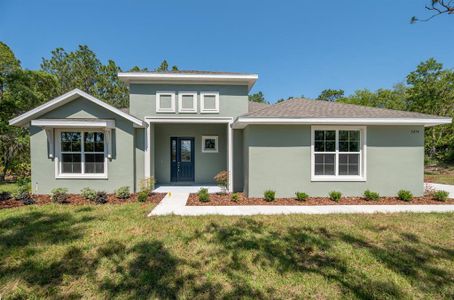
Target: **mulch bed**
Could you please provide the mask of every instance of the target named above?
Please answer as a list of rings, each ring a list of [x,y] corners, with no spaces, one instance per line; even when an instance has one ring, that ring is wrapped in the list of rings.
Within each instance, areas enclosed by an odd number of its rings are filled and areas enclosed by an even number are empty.
[[[343,197],[339,202],[335,202],[326,197],[310,197],[305,201],[299,201],[293,198],[276,198],[273,202],[268,202],[261,198],[246,198],[243,193],[238,193],[240,197],[237,202],[231,201],[231,194],[210,194],[210,202],[202,202],[198,200],[197,194],[193,193],[190,195],[186,205],[189,206],[227,206],[250,205],[297,205],[301,206],[328,205],[404,205],[427,204],[454,204],[454,199],[449,199],[444,202],[434,200],[430,196],[424,197],[415,197],[411,202],[402,201],[395,197],[383,197],[376,201],[368,201],[361,197]]]
[[[128,199],[121,199],[117,198],[114,194],[108,194],[108,199],[106,204],[123,204],[137,202],[137,194],[131,194],[131,197]],[[95,203],[84,198],[79,195],[75,194],[70,194],[67,203],[61,205],[68,205],[66,204],[75,205],[84,205],[95,204]],[[0,209],[18,207],[26,205],[22,201],[11,198],[12,199],[0,201]],[[45,205],[53,202],[52,201],[49,195],[32,195],[32,197],[35,202],[33,205]],[[147,201],[142,203],[147,204],[152,203],[157,204],[165,197],[166,193],[153,193],[148,196]]]

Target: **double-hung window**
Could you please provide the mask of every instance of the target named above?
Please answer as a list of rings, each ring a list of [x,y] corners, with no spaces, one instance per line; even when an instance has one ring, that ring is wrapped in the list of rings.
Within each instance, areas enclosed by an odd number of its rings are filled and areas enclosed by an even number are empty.
[[[105,135],[105,131],[90,131],[68,130],[60,130],[57,136],[56,146],[59,153],[57,160],[57,177],[62,178],[74,177],[99,178],[105,178],[107,175]]]
[[[311,163],[312,175],[311,177],[313,181],[365,181],[366,176],[365,171],[365,136],[366,127],[314,127],[312,129]]]

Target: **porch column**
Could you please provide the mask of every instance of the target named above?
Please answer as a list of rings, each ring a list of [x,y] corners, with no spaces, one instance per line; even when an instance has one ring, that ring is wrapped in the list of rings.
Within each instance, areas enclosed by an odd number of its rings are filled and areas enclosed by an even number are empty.
[[[145,164],[144,168],[145,178],[147,178],[151,177],[151,172],[150,168],[151,162],[150,164],[151,154],[151,133],[151,124],[148,120],[147,125],[145,132],[145,155],[144,162]]]
[[[227,140],[228,144],[228,171],[229,179],[228,177],[229,184],[228,188],[229,192],[233,192],[233,136],[232,121],[231,121],[227,124],[228,138]]]

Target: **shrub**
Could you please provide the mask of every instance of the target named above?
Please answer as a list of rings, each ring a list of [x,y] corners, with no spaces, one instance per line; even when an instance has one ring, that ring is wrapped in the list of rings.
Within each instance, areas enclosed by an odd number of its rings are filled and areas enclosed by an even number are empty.
[[[95,203],[99,204],[103,204],[107,202],[107,196],[106,192],[100,191],[96,193],[95,202]]]
[[[275,199],[275,191],[271,190],[268,190],[264,192],[264,199],[269,202],[274,201]]]
[[[35,200],[33,198],[29,197],[29,198],[22,200],[23,204],[26,205],[31,205],[35,203]]]
[[[233,202],[237,202],[239,199],[239,195],[238,193],[234,193],[231,195],[231,199]]]
[[[198,198],[200,202],[209,202],[210,198],[209,200],[209,196],[208,189],[206,188],[201,188],[198,193]]]
[[[329,194],[329,196],[332,201],[339,202],[342,196],[342,193],[337,191],[331,191]]]
[[[154,190],[155,186],[155,181],[154,177],[148,177],[140,181],[139,186],[139,190],[141,191],[145,191],[150,192]]]
[[[221,187],[223,193],[226,193],[228,189],[229,179],[229,175],[228,171],[224,171],[226,170],[220,172],[214,176],[214,179],[218,185],[219,186]]]
[[[446,191],[440,190],[436,190],[438,191],[435,191],[433,195],[434,199],[436,199],[438,201],[446,201],[449,195],[450,194]]]
[[[407,202],[412,200],[413,196],[411,192],[407,190],[402,190],[398,191],[398,198],[403,201],[407,201]]]
[[[14,191],[13,197],[17,200],[23,200],[29,198],[30,192],[30,185],[25,183],[24,184],[20,184],[17,189],[15,193]]]
[[[88,187],[82,189],[80,193],[82,197],[88,200],[93,201],[95,200],[97,194],[95,190]]]
[[[115,191],[115,196],[120,199],[128,199],[130,196],[130,191],[128,186],[124,186],[122,187],[121,187]]]
[[[379,193],[375,192],[371,192],[370,190],[366,190],[364,193],[364,198],[365,196],[366,200],[369,200],[378,201],[380,197]]]
[[[148,191],[144,190],[142,191],[140,191],[137,195],[137,200],[140,202],[146,202],[148,198]]]
[[[51,198],[53,202],[62,204],[63,203],[67,203],[69,195],[68,194],[68,189],[66,188],[53,188],[55,189],[51,190]]]
[[[303,201],[307,200],[308,196],[309,198],[308,194],[307,194],[303,192],[296,192],[295,195],[296,195],[296,199],[299,201]]]
[[[0,201],[3,201],[8,200],[12,197],[11,194],[11,193],[5,191],[1,191],[0,194]]]

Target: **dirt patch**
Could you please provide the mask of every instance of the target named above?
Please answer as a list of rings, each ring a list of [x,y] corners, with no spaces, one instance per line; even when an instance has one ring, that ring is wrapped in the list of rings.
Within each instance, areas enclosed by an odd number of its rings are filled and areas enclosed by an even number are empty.
[[[114,194],[108,194],[107,204],[123,204],[137,202],[137,194],[131,194],[131,197],[128,199],[121,199],[117,198]],[[68,199],[68,203],[62,204],[65,205],[69,204],[72,205],[83,205],[94,204],[94,202],[88,200],[76,194],[70,194]],[[25,205],[23,201],[12,199],[0,201],[0,209],[17,207]],[[36,202],[31,205],[45,205],[51,203],[52,201],[49,195],[32,195],[32,199]],[[142,203],[150,203],[157,204],[165,197],[166,193],[151,193],[148,197],[147,201]]]
[[[427,204],[454,204],[454,199],[449,199],[444,202],[435,200],[430,197],[415,197],[411,202],[402,201],[395,197],[383,197],[376,201],[368,201],[364,198],[360,197],[343,197],[339,202],[335,202],[326,197],[311,197],[304,201],[299,201],[294,198],[276,198],[273,202],[268,202],[261,198],[247,198],[243,193],[238,193],[239,197],[239,200],[235,202],[231,200],[231,194],[210,194],[210,202],[199,202],[197,194],[190,194],[190,195],[186,205],[191,206],[224,206],[247,205],[301,205],[305,206],[322,205],[404,205]]]

